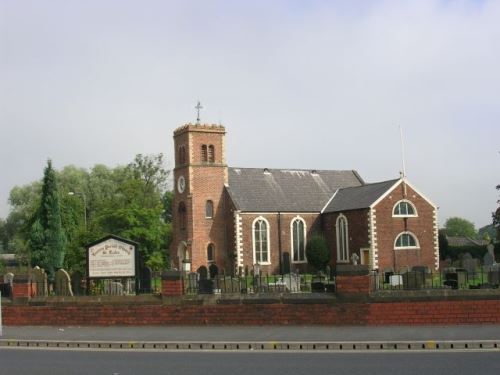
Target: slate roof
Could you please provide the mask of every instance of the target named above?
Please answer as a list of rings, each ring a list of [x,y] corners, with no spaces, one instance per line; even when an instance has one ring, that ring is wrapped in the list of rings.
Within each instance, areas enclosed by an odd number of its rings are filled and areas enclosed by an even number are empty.
[[[474,246],[484,246],[488,244],[488,242],[484,240],[476,240],[469,237],[457,236],[446,236],[446,237],[448,241],[448,245],[453,247]]]
[[[290,170],[249,168],[228,168],[229,184],[226,188],[237,208],[242,211],[251,212],[320,212],[337,189],[353,186],[359,186],[364,183],[360,176],[353,170],[329,171]]]
[[[373,203],[398,181],[398,179],[397,179],[374,183],[366,184],[362,186],[339,189],[324,211],[325,213],[367,208]]]

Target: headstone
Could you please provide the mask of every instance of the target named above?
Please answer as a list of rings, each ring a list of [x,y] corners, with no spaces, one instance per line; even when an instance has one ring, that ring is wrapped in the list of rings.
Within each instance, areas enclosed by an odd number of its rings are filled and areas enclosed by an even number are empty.
[[[71,284],[74,295],[82,295],[84,294],[84,290],[83,288],[85,279],[84,281],[83,275],[79,271],[75,271],[71,276]]]
[[[199,278],[200,280],[204,280],[208,278],[208,271],[206,267],[204,266],[200,266],[197,270],[198,275],[199,273]]]
[[[290,253],[288,252],[284,252],[282,256],[283,257],[282,262],[282,268],[283,274],[287,274],[290,273],[291,266],[289,265],[291,264],[290,257]]]
[[[64,269],[60,269],[56,272],[55,277],[55,291],[56,295],[61,296],[73,296],[73,293],[71,287],[71,280],[69,275]]]
[[[421,289],[424,285],[425,279],[424,280],[424,275],[422,272],[410,271],[403,274],[402,273],[403,281],[403,285],[404,289],[411,290]]]
[[[358,254],[354,253],[353,253],[351,257],[352,264],[354,265],[358,265],[359,261],[359,259],[360,259]]]
[[[471,274],[477,271],[476,270],[478,264],[477,260],[472,257],[470,253],[465,253],[462,259],[462,268],[464,268],[470,274]]]
[[[291,274],[284,275],[283,280],[285,282],[287,290],[291,292],[299,292],[300,290],[300,275],[293,273]]]
[[[139,290],[143,293],[151,293],[152,291],[152,272],[151,268],[146,266],[141,269],[140,274],[140,281]]]
[[[32,293],[36,296],[48,296],[48,285],[47,276],[44,270],[37,266],[32,269],[31,273]]]
[[[124,293],[123,283],[108,279],[103,280],[103,284],[104,282],[103,289],[104,294],[109,295],[123,295]]]
[[[187,275],[187,288],[188,292],[193,293],[197,292],[198,286],[199,273],[192,272]]]
[[[13,282],[14,278],[14,274],[12,273],[6,273],[3,278],[3,282],[4,284],[8,284],[12,287]]]
[[[208,271],[209,271],[210,278],[213,279],[217,277],[219,273],[219,272],[218,268],[216,264],[212,263],[209,267]]]
[[[493,255],[488,251],[484,256],[483,259],[483,264],[486,269],[489,270],[494,263],[495,260]]]

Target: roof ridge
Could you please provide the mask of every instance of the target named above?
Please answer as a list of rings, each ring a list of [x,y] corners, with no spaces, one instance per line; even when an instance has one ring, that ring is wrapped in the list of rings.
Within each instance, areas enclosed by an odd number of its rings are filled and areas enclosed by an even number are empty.
[[[233,169],[259,170],[266,170],[266,169],[270,171],[276,170],[277,171],[299,171],[310,172],[314,171],[319,172],[353,172],[357,173],[357,171],[350,169],[321,169],[309,168],[311,169],[303,168],[279,168],[257,167],[236,167],[228,166],[228,168]]]
[[[391,182],[395,182],[399,180],[399,178],[397,179],[393,179],[377,182],[368,183],[364,183],[364,184],[359,186],[355,186],[347,187],[339,189],[339,190],[343,190],[357,188],[365,187],[374,185],[387,183]]]

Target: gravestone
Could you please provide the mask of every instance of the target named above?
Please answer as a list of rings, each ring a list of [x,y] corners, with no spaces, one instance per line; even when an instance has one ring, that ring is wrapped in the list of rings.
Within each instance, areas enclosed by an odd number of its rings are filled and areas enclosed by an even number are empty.
[[[140,284],[139,288],[141,292],[146,293],[151,293],[152,291],[152,272],[151,268],[146,266],[141,269],[140,274]]]
[[[290,273],[291,267],[290,253],[288,252],[284,252],[282,256],[283,258],[283,264],[282,262],[283,268],[283,274],[287,274]]]
[[[47,276],[44,270],[37,266],[32,269],[31,273],[32,293],[36,296],[48,296],[48,285]]]
[[[71,276],[71,284],[74,295],[83,295],[84,293],[83,287],[84,281],[83,275],[79,271],[75,271]]]
[[[109,295],[123,295],[124,293],[124,288],[122,283],[120,282],[108,279],[103,280],[103,290],[104,294]]]
[[[462,259],[462,268],[464,268],[470,274],[475,273],[478,265],[478,261],[472,257],[470,253],[465,253]]]
[[[209,266],[208,271],[211,279],[213,279],[217,277],[219,273],[219,270],[216,264],[215,265],[214,263]]]
[[[10,297],[12,294],[12,289],[14,277],[14,273],[8,273],[3,276],[3,284],[0,285],[1,287],[1,295],[5,297]]]
[[[484,255],[483,260],[483,264],[487,271],[488,270],[489,270],[494,263],[495,260],[493,255],[489,252],[488,252]]]
[[[12,273],[6,273],[3,278],[3,283],[5,284],[9,284],[12,288],[14,278],[14,274]]]
[[[56,295],[61,296],[73,296],[73,293],[71,287],[71,279],[68,273],[63,269],[60,269],[56,272],[55,277],[55,291]]]
[[[199,273],[199,279],[202,280],[206,280],[208,277],[208,271],[206,267],[205,266],[200,266],[197,270],[198,275]]]
[[[300,290],[300,275],[293,273],[291,274],[287,274],[283,276],[283,280],[286,285],[287,290],[291,292],[299,292]]]
[[[192,293],[197,292],[198,286],[198,284],[199,274],[195,272],[192,272],[187,275],[187,290]]]

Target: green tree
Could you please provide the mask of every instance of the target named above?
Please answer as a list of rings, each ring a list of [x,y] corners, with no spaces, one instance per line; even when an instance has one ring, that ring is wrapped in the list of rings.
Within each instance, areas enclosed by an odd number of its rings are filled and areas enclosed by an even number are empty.
[[[322,235],[318,234],[313,234],[306,244],[306,255],[308,263],[315,269],[318,271],[325,271],[326,267],[330,261],[331,255],[329,250],[325,239]]]
[[[0,219],[0,253],[2,253],[7,252],[9,239],[8,239],[6,227],[6,222],[4,219]]]
[[[447,219],[445,223],[446,234],[449,236],[461,236],[473,238],[477,238],[478,234],[473,223],[465,219],[457,217],[453,217]]]
[[[52,167],[52,162],[48,160],[44,173],[40,205],[35,215],[31,229],[29,241],[29,248],[31,256],[31,266],[37,265],[46,270],[49,280],[54,281],[55,271],[63,266],[64,257],[65,253],[66,239],[62,224],[57,182],[55,172]]]

